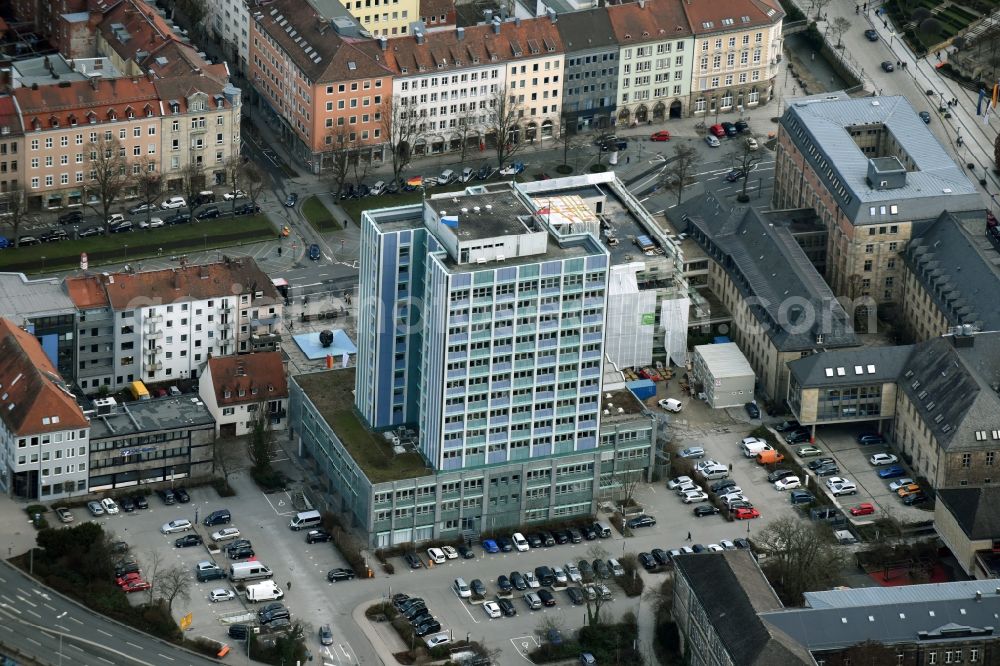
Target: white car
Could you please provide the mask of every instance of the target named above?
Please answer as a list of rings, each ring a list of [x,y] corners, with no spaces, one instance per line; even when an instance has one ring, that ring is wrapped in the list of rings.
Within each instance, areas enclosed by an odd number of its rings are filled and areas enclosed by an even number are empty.
[[[427,555],[430,560],[435,564],[442,564],[446,562],[446,557],[444,553],[440,548],[433,547],[427,549]]]
[[[682,485],[686,483],[693,483],[693,480],[688,476],[679,476],[668,480],[667,485],[668,489],[676,489]]]
[[[494,601],[486,601],[483,605],[484,612],[491,618],[498,618],[502,616],[502,612],[498,603]]]
[[[885,453],[878,453],[870,456],[870,463],[875,466],[894,464],[898,462],[898,457],[894,455]]]
[[[737,502],[749,502],[748,498],[743,495],[739,494],[734,494],[722,497],[721,500],[725,505],[729,506]]]
[[[712,459],[706,459],[701,461],[695,465],[695,470],[699,471],[708,467],[718,466],[722,464]]]
[[[215,603],[229,601],[235,599],[235,593],[231,590],[223,588],[219,588],[211,591],[209,597],[210,602]]]
[[[749,150],[754,151],[758,150],[759,146],[757,140],[753,137],[748,137],[746,140],[746,145]]]
[[[829,489],[834,496],[845,495],[853,495],[857,493],[857,490],[855,484],[849,480],[841,477],[832,477],[826,482]]]
[[[739,495],[743,493],[741,487],[733,485],[735,486],[729,486],[721,490],[718,494],[719,498],[729,495]]]
[[[238,538],[240,535],[239,529],[235,527],[227,527],[213,533],[212,532],[211,539],[216,542],[219,542]]]
[[[223,195],[224,200],[229,201],[240,198],[246,198],[246,193],[238,189],[234,192],[228,192]]]
[[[159,228],[165,226],[164,221],[160,218],[156,217],[152,217],[148,222],[144,219],[138,221],[138,227],[143,229],[148,228]]]
[[[515,549],[519,552],[526,552],[530,550],[530,546],[526,538],[519,532],[512,535],[512,539]]]
[[[666,411],[677,413],[682,412],[682,404],[679,400],[673,399],[661,399],[657,404]]]
[[[691,481],[690,481],[678,486],[675,491],[678,496],[682,496],[691,491],[697,491],[702,489],[698,485]]]
[[[916,482],[910,477],[898,479],[890,483],[889,486],[890,491],[894,493],[898,491],[899,489],[914,483]]]
[[[564,584],[568,583],[568,577],[566,572],[560,567],[556,566],[557,567],[553,567],[553,573],[555,577],[556,582]]]
[[[186,519],[176,519],[162,525],[160,529],[162,534],[168,534],[187,531],[193,528],[190,521]]]
[[[580,583],[583,579],[582,575],[578,567],[571,563],[564,564],[564,568],[570,580],[575,583]]]
[[[707,500],[709,496],[704,491],[696,490],[694,491],[688,491],[682,498],[683,503],[688,504],[700,502]]]
[[[721,546],[717,544],[708,544],[705,549],[709,552],[723,552],[725,549]]]
[[[723,549],[724,550],[735,550],[738,548],[733,541],[727,540],[722,540],[719,542]]]
[[[179,196],[173,196],[175,197],[170,197],[161,203],[161,208],[165,210],[183,208],[187,206],[185,199]]]
[[[782,491],[801,487],[801,480],[796,476],[789,476],[774,482],[775,490]]]
[[[458,552],[454,547],[450,546],[443,546],[442,549],[447,559],[458,559]]]
[[[106,499],[101,500],[101,504],[105,511],[109,515],[114,515],[119,513],[119,507],[113,499],[109,498],[104,498]]]

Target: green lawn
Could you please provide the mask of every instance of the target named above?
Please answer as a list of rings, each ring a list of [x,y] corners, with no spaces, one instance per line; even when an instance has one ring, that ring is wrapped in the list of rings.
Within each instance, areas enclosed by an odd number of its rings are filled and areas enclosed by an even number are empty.
[[[230,246],[276,237],[276,230],[266,216],[257,215],[221,219],[126,233],[52,243],[0,251],[0,271],[36,273],[79,267],[80,253],[87,252],[90,266],[136,260],[161,254],[171,255]]]
[[[316,196],[311,196],[302,203],[302,213],[313,228],[320,232],[327,232],[337,230],[343,228],[339,222],[335,221],[333,216],[320,199]]]
[[[355,384],[355,368],[346,368],[330,371],[298,375],[295,380],[319,410],[326,421],[371,482],[376,483],[417,477],[432,473],[426,466],[422,457],[416,453],[395,454],[390,444],[380,435],[369,431],[354,413],[352,392]]]

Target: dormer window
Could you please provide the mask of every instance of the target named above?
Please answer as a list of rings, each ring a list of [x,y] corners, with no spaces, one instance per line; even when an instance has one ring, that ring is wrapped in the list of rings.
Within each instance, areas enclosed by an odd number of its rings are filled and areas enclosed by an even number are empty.
[[[108,120],[112,122],[117,121],[118,118],[117,113],[114,109],[109,109],[107,114]]]
[[[151,106],[152,105],[147,104],[144,108],[144,112],[146,117],[148,118],[153,116],[153,110]]]
[[[246,393],[246,392],[244,388],[240,388],[238,392],[239,397],[244,397]]]
[[[253,395],[257,395],[258,391],[257,387],[252,387],[251,390],[251,394]]]
[[[96,124],[97,122],[97,118],[96,113],[92,112],[88,112],[87,116],[89,124]]]
[[[130,106],[126,108],[126,117],[129,119],[133,119],[135,118],[135,114],[132,108]]]
[[[37,131],[41,129],[41,123],[39,119],[35,117],[32,121],[32,128]]]
[[[72,113],[69,117],[69,122],[71,127],[72,125],[74,128],[77,124],[77,118]]]
[[[223,395],[224,399],[228,399],[231,398],[231,391],[227,389],[225,389],[223,393]]]
[[[58,118],[54,116],[50,117],[50,126],[54,128],[58,128],[60,124]]]

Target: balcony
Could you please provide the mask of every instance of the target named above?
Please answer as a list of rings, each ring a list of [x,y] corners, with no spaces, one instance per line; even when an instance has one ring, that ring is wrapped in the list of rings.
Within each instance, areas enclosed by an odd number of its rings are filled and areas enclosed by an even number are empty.
[[[266,334],[252,334],[250,337],[251,346],[256,350],[273,348],[281,341],[282,337],[280,333],[268,333]]]
[[[154,345],[147,348],[148,353],[153,355],[161,353],[163,351],[163,347],[160,345]]]
[[[216,326],[218,330],[225,331],[232,330],[233,324],[227,321],[219,321]]]
[[[273,326],[279,324],[282,318],[278,315],[272,315],[268,317],[264,317],[257,319],[251,319],[251,325],[256,327],[267,326]]]
[[[162,369],[162,362],[148,362],[144,364],[144,372],[151,372],[158,371]]]
[[[152,324],[158,324],[163,322],[163,315],[153,315],[145,318],[145,322]]]
[[[152,330],[147,332],[145,335],[146,338],[152,340],[157,340],[163,338],[164,334],[163,331]]]

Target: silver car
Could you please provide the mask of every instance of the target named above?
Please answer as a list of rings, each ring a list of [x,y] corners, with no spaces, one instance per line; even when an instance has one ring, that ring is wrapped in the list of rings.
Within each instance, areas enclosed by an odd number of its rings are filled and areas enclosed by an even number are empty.
[[[528,606],[530,610],[538,610],[542,608],[542,603],[540,597],[534,592],[528,592],[523,595],[524,600]]]
[[[104,515],[105,513],[104,509],[101,503],[96,501],[91,501],[87,503],[87,507],[91,514],[96,517]]]

